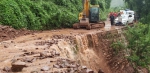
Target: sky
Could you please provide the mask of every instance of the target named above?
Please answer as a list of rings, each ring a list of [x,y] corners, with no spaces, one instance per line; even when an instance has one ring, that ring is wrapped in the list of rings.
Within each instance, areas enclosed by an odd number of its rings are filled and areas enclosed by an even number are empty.
[[[122,0],[112,0],[111,3],[111,7],[117,7],[124,6],[124,1]]]

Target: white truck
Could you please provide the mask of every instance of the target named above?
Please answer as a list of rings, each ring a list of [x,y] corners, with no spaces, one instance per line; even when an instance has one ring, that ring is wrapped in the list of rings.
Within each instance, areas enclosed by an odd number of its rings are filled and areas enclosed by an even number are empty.
[[[124,25],[128,25],[127,24],[135,22],[134,21],[134,11],[130,10],[121,10],[119,11],[123,13],[121,15],[122,21],[120,22]],[[119,22],[118,17],[117,17],[114,22],[116,23],[114,24],[118,24]]]

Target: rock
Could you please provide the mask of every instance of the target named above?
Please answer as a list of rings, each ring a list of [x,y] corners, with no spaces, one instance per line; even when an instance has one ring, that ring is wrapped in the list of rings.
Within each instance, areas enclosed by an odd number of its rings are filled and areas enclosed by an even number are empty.
[[[40,55],[40,57],[47,57],[47,53],[45,52],[41,52]]]
[[[80,64],[76,64],[78,68],[79,66],[80,68]]]
[[[71,68],[76,68],[78,66],[74,65],[70,65]]]
[[[65,68],[65,66],[66,65],[62,64],[61,63],[60,68]]]
[[[46,71],[50,70],[50,67],[49,66],[45,66],[41,68],[41,71]]]
[[[104,73],[101,69],[97,72],[100,73]]]
[[[61,73],[59,71],[55,71],[54,73]]]
[[[53,65],[54,68],[60,68],[60,66],[58,65]]]
[[[4,35],[0,35],[3,37],[7,37],[7,35],[3,34]]]
[[[35,48],[37,50],[40,48]]]
[[[4,45],[4,48],[8,48],[8,46]]]
[[[20,49],[18,50],[23,50],[21,49]]]
[[[25,52],[24,55],[30,55],[32,53],[30,52]]]
[[[25,62],[17,61],[13,63],[12,62],[12,67],[11,68],[13,72],[17,72],[22,71],[23,68],[26,67],[26,63]]]
[[[67,72],[71,72],[71,69],[69,68],[67,68]]]
[[[50,54],[52,53],[47,53],[47,57],[54,58],[54,55]]]
[[[9,67],[5,67],[4,66],[3,71],[10,72],[11,70],[11,68]]]
[[[79,73],[87,73],[86,70],[81,70],[81,72]]]
[[[14,41],[11,41],[11,43],[14,43]]]
[[[60,53],[58,52],[55,53],[56,56],[60,56]]]
[[[75,71],[73,70],[71,70],[70,73],[75,73]]]
[[[81,69],[81,73],[87,73],[87,67],[86,66],[82,66]]]
[[[70,61],[71,64],[75,64],[77,62],[73,61]]]
[[[35,58],[31,61],[33,62],[37,60],[37,58]]]
[[[32,55],[36,54],[36,52],[31,52],[31,56]]]
[[[50,62],[57,62],[54,60],[50,60]]]
[[[23,50],[23,52],[27,52],[27,50]]]
[[[25,59],[24,57],[24,62],[28,62],[32,63],[32,62],[34,58],[32,57],[26,57]]]
[[[74,69],[72,68],[68,68],[62,72],[66,73],[76,73]],[[80,73],[79,71],[78,73]]]
[[[32,71],[29,73],[38,73],[38,71]]]
[[[55,56],[56,55],[56,51],[51,51],[50,53]]]
[[[36,38],[39,40],[43,38],[41,37]]]
[[[82,66],[82,69],[87,69],[87,67],[86,66]]]
[[[94,71],[90,69],[87,69],[86,72],[89,73],[94,73]]]
[[[51,44],[55,44],[55,40],[51,40],[50,43]]]
[[[68,68],[71,68],[70,64],[68,63],[64,65]]]
[[[78,71],[78,68],[73,68],[74,71]]]

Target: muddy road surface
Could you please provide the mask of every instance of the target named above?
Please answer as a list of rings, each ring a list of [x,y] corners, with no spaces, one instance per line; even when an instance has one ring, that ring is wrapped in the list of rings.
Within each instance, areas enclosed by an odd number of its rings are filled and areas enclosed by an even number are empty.
[[[100,33],[108,31],[111,31],[123,28],[123,26],[111,26],[108,20],[104,23],[107,25],[103,28],[94,28],[90,30],[82,29],[75,29],[77,30],[71,29],[63,29],[46,31],[42,31],[38,32],[25,30],[17,30],[10,28],[12,27],[7,27],[1,26],[0,29],[1,33],[0,38],[0,73],[50,73],[54,72],[57,73],[61,72],[68,73],[98,73],[99,70],[99,73],[113,73],[110,68],[107,64],[105,58],[102,53],[98,54],[94,51],[91,49],[89,49],[85,45],[89,39],[87,41],[84,37],[85,35],[90,34]],[[75,42],[79,44],[77,46]],[[94,66],[97,65],[99,66]]]

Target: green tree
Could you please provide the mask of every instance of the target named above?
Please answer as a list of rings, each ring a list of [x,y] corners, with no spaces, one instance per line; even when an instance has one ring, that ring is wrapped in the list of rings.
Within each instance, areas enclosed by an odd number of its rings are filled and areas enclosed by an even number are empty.
[[[12,26],[17,29],[24,28],[36,30],[43,29],[50,29],[66,27],[72,27],[72,24],[76,22],[78,22],[78,15],[81,10],[82,12],[82,0],[0,0],[0,23],[4,25],[7,25]],[[95,0],[96,2],[96,4],[100,4],[104,12],[105,9],[106,11],[106,5],[108,5],[104,3],[106,3],[105,0]]]
[[[141,20],[142,23],[149,23],[150,21],[146,19],[150,18],[150,12],[149,14],[150,10],[149,8],[150,6],[150,0],[125,0],[126,4],[127,2],[127,7],[136,11]]]
[[[145,25],[141,23],[137,24],[137,25],[133,27],[129,27],[129,28],[126,33],[126,38],[128,42],[128,47],[126,48],[130,50],[130,56],[128,57],[129,61],[133,62],[136,67],[139,66],[140,66],[144,67],[149,68],[150,62],[150,56],[149,58],[150,54],[150,37],[149,39],[150,33],[150,28],[149,30],[150,26],[149,25]]]

